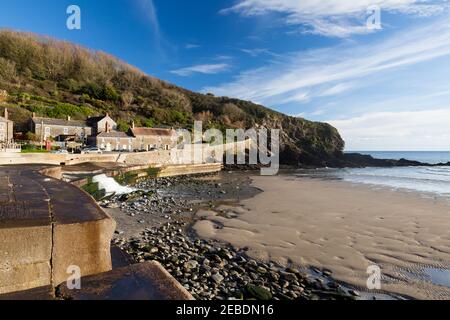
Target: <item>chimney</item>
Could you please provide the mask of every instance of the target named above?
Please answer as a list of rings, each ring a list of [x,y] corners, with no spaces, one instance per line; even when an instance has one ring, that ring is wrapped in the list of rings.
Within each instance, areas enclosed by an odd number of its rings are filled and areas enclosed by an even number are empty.
[[[4,117],[7,121],[9,116],[8,114],[8,110],[9,109],[5,108],[4,113]]]
[[[71,121],[71,116],[67,116],[67,121]]]
[[[107,121],[105,124],[105,133],[109,133],[109,124]]]
[[[134,119],[131,124],[132,129],[135,129],[135,124]]]
[[[33,111],[32,116],[33,119],[36,118],[36,113],[34,112]]]

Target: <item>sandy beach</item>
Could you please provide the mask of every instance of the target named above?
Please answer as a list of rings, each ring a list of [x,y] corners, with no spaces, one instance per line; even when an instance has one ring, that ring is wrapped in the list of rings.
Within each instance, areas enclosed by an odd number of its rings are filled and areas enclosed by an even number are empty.
[[[200,237],[224,241],[241,248],[247,247],[249,255],[255,259],[276,261],[285,265],[311,266],[330,269],[336,279],[366,290],[367,266],[378,265],[382,271],[382,291],[423,299],[450,299],[450,288],[433,280],[445,277],[446,271],[450,266],[450,229],[448,225],[450,203],[444,198],[424,197],[417,193],[395,191],[339,181],[330,181],[283,175],[274,177],[252,176],[254,186],[265,191],[252,198],[240,201],[236,206],[227,204],[210,210],[201,210],[196,214],[200,219],[193,227]]]

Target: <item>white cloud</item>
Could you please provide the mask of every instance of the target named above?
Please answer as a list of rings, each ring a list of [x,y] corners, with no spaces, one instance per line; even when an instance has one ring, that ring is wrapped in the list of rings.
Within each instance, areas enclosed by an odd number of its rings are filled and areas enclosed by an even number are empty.
[[[323,91],[318,95],[322,97],[330,96],[334,96],[345,92],[355,88],[355,85],[352,83],[339,83],[334,86],[328,88]]]
[[[205,74],[217,74],[229,70],[230,66],[231,65],[227,64],[221,63],[223,64],[206,64],[196,65],[175,70],[171,71],[171,73],[181,76],[188,76],[192,75],[196,73]]]
[[[185,48],[189,50],[192,49],[196,49],[200,47],[200,45],[191,43],[189,43],[185,45]]]
[[[286,24],[291,25],[300,26],[303,32],[323,35],[327,36],[344,37],[354,34],[359,34],[371,32],[366,26],[365,21],[368,15],[367,10],[374,5],[379,7],[384,11],[422,16],[427,16],[439,13],[445,9],[447,4],[447,0],[326,0],[239,0],[234,6],[222,10],[221,13],[227,14],[233,12],[239,13],[244,16],[258,16],[273,13],[277,13],[285,15]]]
[[[143,13],[145,14],[149,21],[152,27],[152,29],[156,37],[159,38],[161,37],[160,25],[159,22],[156,8],[154,4],[153,0],[138,0],[138,2],[140,6]]]
[[[253,49],[241,49],[241,51],[248,54],[253,57],[256,57],[262,54],[270,53],[269,52],[269,50],[264,48],[255,48]]]
[[[450,119],[450,108],[446,109],[438,109],[421,111],[403,112],[387,112],[369,113],[362,116],[341,120],[334,120],[326,121],[337,128],[346,142],[346,150],[368,150],[375,151],[382,150],[391,151],[422,150],[426,151],[437,150],[450,150],[450,127],[447,120]]]
[[[290,102],[304,100],[305,93],[311,99],[322,96],[332,96],[352,89],[351,83],[357,81],[359,86],[364,86],[377,74],[384,72],[390,72],[406,67],[437,58],[450,55],[450,26],[448,20],[440,20],[424,27],[418,27],[391,35],[389,39],[366,45],[347,45],[330,48],[286,54],[286,58],[280,58],[275,62],[260,68],[243,72],[230,82],[216,87],[208,87],[203,90],[207,92],[212,92],[220,96],[232,96],[247,100],[258,101],[267,105],[284,104]]]

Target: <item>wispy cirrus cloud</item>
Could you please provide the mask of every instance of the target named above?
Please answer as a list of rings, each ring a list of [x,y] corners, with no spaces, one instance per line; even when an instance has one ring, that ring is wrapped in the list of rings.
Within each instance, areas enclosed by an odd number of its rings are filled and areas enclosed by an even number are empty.
[[[192,49],[196,49],[201,47],[200,45],[193,43],[189,43],[185,45],[185,48],[189,50]]]
[[[156,37],[159,39],[161,38],[161,30],[156,8],[153,0],[137,0],[137,2],[140,7],[141,12],[145,15],[149,22]]]
[[[204,88],[204,92],[212,92],[217,95],[232,96],[255,101],[269,105],[283,104],[296,101],[301,102],[323,96],[334,96],[353,89],[357,79],[358,86],[363,86],[370,81],[371,76],[384,72],[388,72],[437,58],[450,55],[450,23],[444,19],[435,22],[424,27],[419,27],[393,34],[387,39],[368,45],[346,44],[336,47],[291,53],[275,62],[256,69],[244,71],[232,81],[215,87]]]
[[[239,50],[253,57],[256,57],[262,54],[270,54],[270,51],[268,49],[264,48],[255,48],[251,49],[241,49]]]
[[[230,69],[231,65],[225,63],[222,63],[218,64],[201,64],[183,68],[175,70],[172,70],[171,73],[180,76],[187,77],[185,76],[190,76],[194,74],[216,74],[228,71]]]
[[[374,6],[378,6],[384,11],[395,13],[422,16],[429,16],[442,12],[448,5],[447,0],[359,0],[355,1],[339,0],[251,0],[239,0],[234,6],[221,10],[221,14],[238,13],[244,16],[260,16],[273,13],[282,14],[287,25],[295,26],[299,27],[299,31],[305,33],[309,33],[335,37],[346,37],[355,34],[364,34],[374,31],[367,28],[365,24],[368,9]]]

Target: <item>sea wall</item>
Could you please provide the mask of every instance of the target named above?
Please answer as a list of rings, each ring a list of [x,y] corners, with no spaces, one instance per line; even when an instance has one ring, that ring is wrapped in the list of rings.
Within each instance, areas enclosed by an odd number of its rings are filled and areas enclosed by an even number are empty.
[[[0,294],[25,290],[45,286],[55,287],[68,279],[70,266],[77,266],[83,277],[109,271],[112,267],[111,263],[110,244],[115,228],[115,221],[101,209],[91,197],[77,187],[56,179],[60,174],[57,168],[45,169],[41,172],[50,174],[44,177],[36,166],[0,167]]]
[[[165,151],[153,151],[138,153],[119,153],[97,154],[71,154],[65,155],[46,153],[31,153],[27,154],[21,153],[0,153],[0,165],[38,164],[57,165],[73,165],[85,163],[104,163],[108,162],[115,163],[123,163],[129,165],[152,165],[150,164],[167,165],[192,164],[222,162],[224,153],[229,152],[235,154],[241,150],[249,149],[252,143],[250,139],[239,142],[213,146],[207,144],[195,145],[187,145],[182,149],[176,149]]]

